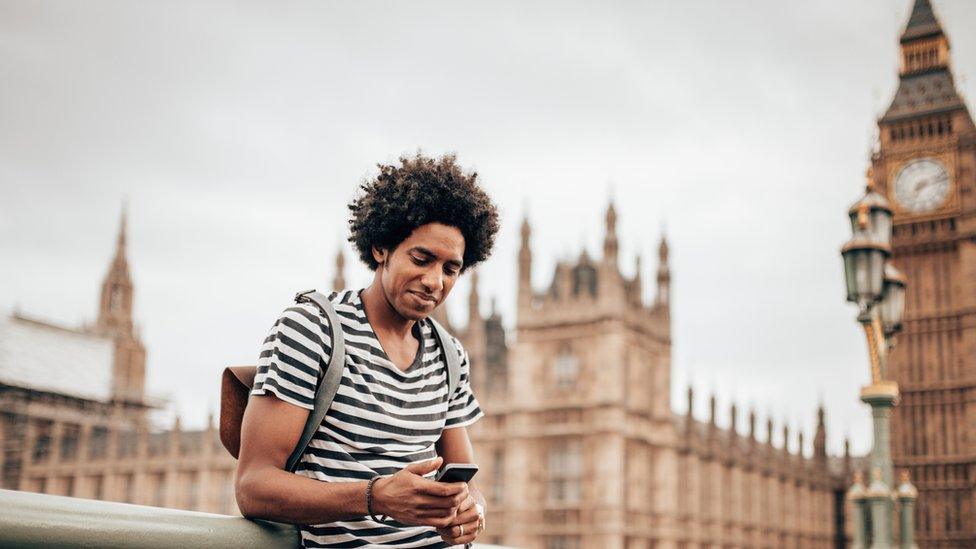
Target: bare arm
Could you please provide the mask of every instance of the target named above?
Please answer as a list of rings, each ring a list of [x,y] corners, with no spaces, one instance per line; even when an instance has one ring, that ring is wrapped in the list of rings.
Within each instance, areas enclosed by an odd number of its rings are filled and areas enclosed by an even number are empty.
[[[270,395],[255,395],[250,398],[244,414],[241,431],[241,446],[236,478],[237,501],[242,514],[249,518],[260,518],[298,524],[318,524],[361,517],[367,514],[365,500],[366,482],[325,483],[285,471],[286,460],[298,442],[309,413],[306,409],[292,405]]]
[[[298,442],[309,413],[306,409],[290,404],[270,395],[252,395],[246,408],[242,425],[240,455],[236,478],[237,501],[243,516],[300,524],[319,524],[351,519],[367,515],[365,496],[367,482],[323,482],[284,471],[287,459]],[[373,491],[373,513],[388,515],[403,523],[442,527],[451,522],[459,504],[467,499],[468,493],[464,483],[443,484],[424,479],[422,475],[439,467],[440,459],[410,465],[396,474],[376,482]]]
[[[474,458],[474,452],[465,427],[444,429],[436,446],[438,454],[443,458],[445,464],[452,463],[475,463]],[[478,503],[485,507],[485,500],[482,494],[475,486],[475,481],[467,482],[470,494],[475,497]]]
[[[447,528],[438,528],[438,532],[445,541],[452,544],[464,544],[473,542],[479,533],[478,529],[479,517],[475,503],[480,504],[484,508],[486,504],[483,495],[473,480],[467,483],[470,497],[460,505],[457,515]],[[465,427],[458,427],[444,430],[437,444],[438,454],[443,457],[445,463],[474,463],[474,452]]]

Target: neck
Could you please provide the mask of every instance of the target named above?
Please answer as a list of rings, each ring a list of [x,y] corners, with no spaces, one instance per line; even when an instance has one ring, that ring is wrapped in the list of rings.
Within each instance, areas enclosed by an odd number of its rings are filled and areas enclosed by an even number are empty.
[[[376,272],[372,283],[362,291],[361,296],[366,314],[374,332],[394,335],[403,338],[411,337],[411,331],[416,321],[401,316],[389,302],[383,289],[381,277],[381,267]]]

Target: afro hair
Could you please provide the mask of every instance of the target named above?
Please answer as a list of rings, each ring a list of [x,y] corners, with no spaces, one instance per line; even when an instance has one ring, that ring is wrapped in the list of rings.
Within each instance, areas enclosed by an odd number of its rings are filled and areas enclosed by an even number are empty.
[[[434,222],[455,227],[462,233],[465,243],[462,272],[489,258],[499,226],[497,208],[482,188],[477,184],[477,172],[465,173],[457,164],[455,155],[445,155],[438,159],[427,157],[418,152],[414,157],[400,156],[399,164],[378,164],[379,175],[361,185],[361,193],[348,206],[351,212],[349,241],[355,245],[361,260],[373,271],[379,266],[372,254],[372,247],[392,250],[407,238],[417,227]]]

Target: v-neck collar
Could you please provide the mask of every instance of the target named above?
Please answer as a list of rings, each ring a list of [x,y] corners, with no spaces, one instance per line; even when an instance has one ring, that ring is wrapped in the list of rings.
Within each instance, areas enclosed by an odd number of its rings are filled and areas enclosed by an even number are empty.
[[[380,355],[384,360],[391,364],[397,373],[402,374],[411,373],[419,367],[422,362],[424,347],[423,331],[421,324],[424,320],[416,321],[411,329],[412,334],[418,342],[418,348],[415,357],[406,369],[401,369],[388,355],[383,346],[368,317],[361,295],[365,288],[353,292],[351,303],[362,313],[372,337],[376,340]]]

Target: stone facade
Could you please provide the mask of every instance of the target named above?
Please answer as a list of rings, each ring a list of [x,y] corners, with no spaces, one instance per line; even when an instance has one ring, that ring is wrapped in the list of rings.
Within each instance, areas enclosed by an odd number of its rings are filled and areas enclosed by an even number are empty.
[[[714,396],[705,422],[693,418],[691,388],[686,415],[674,414],[671,404],[671,278],[666,241],[659,248],[654,300],[646,304],[639,257],[635,277],[624,277],[619,268],[616,214],[612,206],[606,212],[602,256],[559,262],[545,291],[532,288],[531,227],[524,221],[518,260],[517,320],[511,345],[496,309],[483,319],[474,272],[466,329],[456,331],[470,353],[473,385],[487,415],[470,430],[481,470],[477,478],[489,502],[487,540],[525,548],[643,548],[846,547],[851,529],[844,494],[859,463],[848,456],[828,457],[822,408],[809,456],[801,433],[781,432],[786,447],[772,445],[774,426],[768,421],[761,437],[751,410],[740,428],[740,411],[733,406],[731,428],[717,427]],[[976,539],[976,373],[976,292],[976,125],[952,84],[948,43],[927,0],[917,0],[902,40],[901,83],[890,110],[879,121],[880,145],[872,160],[871,178],[896,208],[893,242],[894,259],[909,279],[905,329],[890,358],[890,374],[903,391],[891,425],[895,468],[909,471],[920,492],[916,517],[919,547],[971,547]],[[154,406],[144,395],[145,351],[132,319],[133,287],[125,254],[124,218],[115,255],[103,285],[96,324],[76,330],[15,316],[9,322],[111,348],[111,388],[106,398],[0,380],[0,484],[8,488],[232,514],[237,512],[233,491],[234,461],[221,447],[211,422],[206,430],[150,432],[147,415]],[[933,159],[948,172],[948,194],[930,210],[920,211],[900,201],[897,181],[904,167],[920,159]],[[335,288],[345,287],[342,255],[336,258]],[[443,309],[436,316],[450,327]]]
[[[902,397],[893,411],[891,436],[894,468],[908,472],[919,491],[916,513],[916,539],[920,547],[976,547],[976,283],[976,124],[955,87],[950,65],[950,45],[928,0],[917,0],[900,41],[902,58],[898,88],[888,110],[879,121],[880,145],[873,155],[870,175],[876,188],[887,197],[895,211],[892,243],[894,263],[908,279],[904,328],[889,359],[889,377],[898,383]]]
[[[238,513],[233,491],[234,460],[222,447],[212,425],[203,431],[181,431],[178,419],[173,429],[150,433],[148,414],[156,406],[145,397],[145,350],[132,318],[133,288],[126,256],[126,223],[123,215],[116,252],[102,286],[96,323],[79,329],[66,328],[16,315],[5,321],[3,338],[31,338],[52,348],[33,350],[47,355],[71,344],[73,356],[59,364],[43,364],[52,380],[40,379],[33,383],[15,382],[8,374],[15,369],[15,364],[0,364],[0,484],[3,488],[230,514]],[[80,390],[77,380],[87,374],[78,368],[102,369],[110,371],[104,382],[109,385],[103,399]],[[79,360],[78,350],[108,348],[104,356],[93,351],[87,362]],[[5,345],[19,343],[4,340]]]
[[[516,341],[499,366],[475,388],[487,416],[470,430],[481,468],[478,481],[489,500],[489,541],[527,548],[573,548],[836,547],[846,542],[844,495],[851,460],[828,458],[822,409],[811,457],[757,440],[754,412],[748,415],[748,435],[715,426],[715,397],[707,424],[691,416],[692,393],[689,388],[689,415],[677,416],[670,405],[671,375],[670,273],[667,242],[660,242],[654,301],[645,305],[639,257],[635,277],[627,278],[619,270],[616,214],[612,204],[607,211],[602,258],[592,259],[584,250],[576,261],[557,263],[550,287],[539,293],[532,286],[531,227],[524,221],[519,259]],[[487,352],[478,346],[475,332],[487,324],[470,323],[464,338],[472,357]],[[772,423],[767,424],[766,440],[772,440]],[[803,448],[803,433],[799,433],[797,447]],[[794,442],[784,427],[783,440]],[[739,410],[732,409],[734,423]]]
[[[479,481],[490,502],[488,540],[523,547],[834,547],[843,516],[836,504],[844,486],[844,461],[826,459],[822,419],[814,440],[814,458],[807,458],[756,440],[754,415],[750,414],[748,436],[715,427],[713,399],[708,423],[672,413],[670,403],[670,279],[667,243],[660,243],[655,302],[645,306],[641,277],[625,278],[617,268],[616,213],[609,208],[603,258],[560,263],[548,291],[536,294],[531,287],[530,229],[525,223],[520,258],[517,340],[512,349],[493,303],[489,317],[482,317],[476,272],[468,300],[467,328],[451,330],[462,338],[472,361],[472,383],[488,415],[471,430],[481,469]],[[172,429],[151,433],[147,416],[152,408],[143,391],[145,352],[131,318],[133,287],[128,274],[123,223],[118,248],[103,287],[98,321],[93,327],[72,330],[18,317],[12,320],[73,337],[100,339],[114,351],[110,398],[97,399],[21,384],[0,383],[4,488],[231,514],[237,513],[233,490],[234,460],[222,449],[212,424],[204,431],[182,431],[178,421]],[[344,287],[342,256],[338,256],[333,286]],[[444,310],[436,316],[450,327]]]
[[[200,431],[181,431],[178,422],[171,430],[150,433],[143,422],[119,421],[117,407],[111,403],[92,402],[54,394],[4,387],[2,396],[4,443],[6,448],[20,448],[24,453],[17,477],[3,487],[36,492],[225,514],[238,514],[233,485],[236,462],[222,447],[213,427]]]

